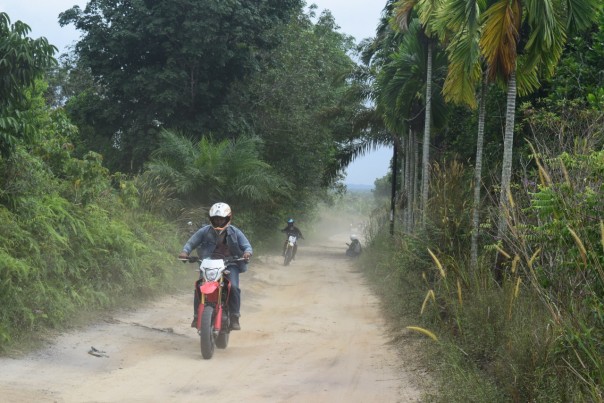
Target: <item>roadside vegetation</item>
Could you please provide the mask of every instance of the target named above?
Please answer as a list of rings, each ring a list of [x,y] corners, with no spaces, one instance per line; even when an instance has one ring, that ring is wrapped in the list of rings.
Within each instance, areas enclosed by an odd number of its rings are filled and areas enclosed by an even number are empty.
[[[523,401],[558,402],[602,402],[602,360],[604,343],[602,301],[604,247],[602,153],[584,141],[567,149],[554,151],[551,139],[560,138],[562,127],[573,132],[578,122],[597,131],[583,137],[601,141],[601,110],[580,110],[581,119],[561,119],[548,111],[532,114],[525,121],[530,131],[542,135],[541,141],[531,154],[532,169],[513,188],[510,198],[513,208],[505,219],[511,233],[504,244],[484,243],[476,266],[472,266],[470,257],[471,229],[470,212],[464,204],[471,198],[472,178],[463,164],[455,161],[443,168],[435,167],[431,189],[429,223],[424,230],[407,233],[402,229],[403,212],[399,210],[393,235],[389,230],[390,201],[383,193],[366,194],[362,200],[347,195],[340,202],[367,218],[364,233],[364,253],[356,263],[373,282],[372,286],[381,299],[388,320],[392,339],[401,344],[420,341],[426,356],[421,365],[430,375],[429,388],[425,392],[424,401],[453,402],[494,402]],[[559,111],[566,116],[577,117],[573,105]],[[486,212],[485,231],[496,217],[495,212]],[[497,253],[503,256],[496,262]]]
[[[387,0],[374,37],[359,42],[340,32],[332,15],[298,0],[244,2],[192,1],[187,9],[174,2],[123,2],[91,0],[85,9],[71,8],[60,15],[60,25],[74,25],[83,35],[70,53],[54,59],[55,48],[43,38],[30,39],[28,26],[0,12],[0,351],[7,352],[46,330],[68,327],[79,313],[120,306],[125,295],[137,300],[168,291],[178,281],[173,258],[190,232],[204,224],[208,207],[219,199],[233,205],[236,225],[245,229],[258,253],[275,248],[275,234],[289,215],[310,223],[321,205],[364,217],[364,252],[358,263],[373,276],[395,334],[424,341],[427,369],[434,380],[425,400],[448,402],[604,402],[604,58],[604,17],[601,0],[486,1],[464,0]],[[394,147],[390,174],[377,180],[372,194],[347,193],[342,181],[345,167],[358,156],[382,145]]]
[[[216,1],[210,15],[201,1],[192,9],[179,17],[164,10],[165,3],[112,12],[110,8],[67,9],[60,19],[88,33],[72,53],[57,60],[52,55],[56,49],[43,38],[30,39],[28,25],[0,12],[0,171],[0,352],[17,351],[49,331],[72,325],[78,315],[93,317],[95,312],[128,304],[174,289],[179,279],[175,257],[192,231],[207,223],[207,208],[217,201],[226,201],[233,207],[235,224],[245,229],[258,253],[272,247],[273,236],[289,215],[310,218],[319,200],[329,200],[341,175],[338,154],[344,152],[337,139],[349,137],[342,120],[324,117],[335,104],[351,109],[359,102],[342,100],[345,78],[354,64],[347,53],[353,45],[352,39],[336,31],[332,15],[303,14],[299,1],[261,2],[235,11],[233,4]],[[178,40],[193,48],[176,48],[159,30],[181,25],[184,17],[191,25]],[[217,19],[246,29],[224,42],[225,26],[215,23]],[[100,48],[125,62],[122,70],[106,63],[111,57],[99,56]],[[142,58],[134,49],[152,47],[145,59],[159,68],[141,68]],[[202,46],[193,42],[202,40],[206,47],[194,67],[174,60],[191,60]],[[87,19],[90,15],[106,12],[106,20]],[[123,20],[123,13],[133,12],[141,17]],[[296,68],[298,81],[288,79]],[[94,1],[96,5],[113,3],[108,1]],[[259,19],[247,20],[252,13]]]
[[[471,264],[471,220],[467,202],[471,197],[472,179],[463,163],[453,161],[443,168],[435,164],[432,178],[429,220],[424,229],[409,234],[399,227],[391,235],[387,229],[389,205],[384,199],[369,220],[365,233],[367,245],[359,264],[373,278],[396,334],[425,339],[429,357],[424,364],[435,378],[439,388],[427,391],[426,401],[461,402],[473,401],[488,402],[528,401],[557,402],[602,402],[604,341],[603,287],[604,283],[604,199],[601,109],[584,109],[565,102],[551,110],[533,111],[523,121],[535,144],[527,143],[527,168],[512,185],[509,200],[512,207],[506,214],[508,233],[504,243],[484,242],[476,265]],[[496,221],[498,211],[485,211],[484,232],[492,232],[491,223]],[[404,221],[399,213],[398,225]]]

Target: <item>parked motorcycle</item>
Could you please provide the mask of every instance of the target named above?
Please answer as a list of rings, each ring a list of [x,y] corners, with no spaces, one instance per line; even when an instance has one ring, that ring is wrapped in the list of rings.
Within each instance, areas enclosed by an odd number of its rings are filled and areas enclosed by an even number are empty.
[[[199,262],[200,279],[196,281],[195,288],[200,297],[197,318],[197,330],[200,337],[201,354],[204,359],[212,358],[215,348],[225,349],[228,345],[230,330],[230,315],[228,303],[231,290],[231,285],[227,276],[229,274],[228,265],[246,259],[240,258],[210,258],[202,259],[192,256],[187,259],[179,259],[185,262],[194,263]]]
[[[293,252],[297,241],[297,237],[294,235],[289,235],[288,238],[286,247],[284,255],[284,266],[288,266],[291,261],[293,257]]]

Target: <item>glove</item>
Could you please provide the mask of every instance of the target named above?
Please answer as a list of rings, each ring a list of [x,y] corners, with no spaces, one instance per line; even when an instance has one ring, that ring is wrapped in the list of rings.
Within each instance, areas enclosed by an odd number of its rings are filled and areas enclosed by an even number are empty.
[[[248,260],[251,258],[252,254],[248,252],[244,252],[242,257],[247,261]]]

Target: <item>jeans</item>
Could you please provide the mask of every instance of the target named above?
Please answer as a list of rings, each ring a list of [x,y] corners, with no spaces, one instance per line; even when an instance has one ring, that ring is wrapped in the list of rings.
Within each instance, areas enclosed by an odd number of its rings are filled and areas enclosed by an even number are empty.
[[[239,279],[240,269],[238,265],[230,265],[228,269],[231,273],[227,276],[231,284],[231,290],[228,303],[229,305],[230,314],[239,317],[240,315],[241,295],[241,291],[239,287]]]
[[[240,315],[241,296],[241,292],[239,286],[239,277],[240,271],[239,266],[234,264],[227,267],[230,272],[227,276],[231,284],[230,294],[228,303],[230,314],[239,317]],[[198,316],[197,315],[198,308],[200,301],[200,297],[199,292],[196,285],[194,293],[194,317]]]

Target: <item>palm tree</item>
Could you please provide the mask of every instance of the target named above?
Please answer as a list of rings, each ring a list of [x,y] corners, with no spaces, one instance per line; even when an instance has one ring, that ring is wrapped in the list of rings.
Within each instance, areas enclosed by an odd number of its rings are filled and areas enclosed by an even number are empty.
[[[484,0],[447,0],[438,13],[435,24],[441,37],[452,36],[447,47],[449,58],[449,71],[444,87],[445,100],[466,104],[472,108],[476,107],[476,87],[480,81],[480,89],[473,211],[471,254],[472,266],[477,264],[483,139],[486,112],[485,101],[489,82],[497,79],[508,83],[508,91],[501,192],[500,199],[501,212],[498,230],[498,238],[503,235],[507,197],[511,176],[511,170],[516,91],[518,83],[520,93],[527,93],[538,87],[537,74],[540,68],[543,76],[551,75],[561,52],[565,33],[562,28],[575,30],[587,27],[590,22],[590,13],[594,14],[597,0],[553,1],[493,1],[488,3]],[[517,49],[521,39],[520,32],[528,31],[529,37],[523,51],[524,56],[518,59]],[[560,15],[567,15],[566,27],[561,23]],[[522,22],[525,26],[524,31],[519,30]],[[523,6],[525,18],[523,23]],[[518,62],[520,72],[516,67]]]
[[[425,223],[426,217],[429,191],[429,154],[432,118],[432,98],[433,94],[432,83],[433,83],[432,76],[433,51],[434,41],[436,35],[432,27],[437,12],[443,0],[399,0],[395,5],[393,20],[398,28],[403,32],[407,32],[413,11],[417,12],[424,33],[427,39],[426,74],[425,109],[424,132],[422,148],[422,186],[421,191],[422,223]]]
[[[146,172],[160,183],[170,183],[175,195],[186,203],[189,201],[196,205],[210,204],[218,200],[245,201],[246,206],[254,207],[269,204],[280,198],[286,198],[291,187],[288,183],[266,163],[259,158],[259,138],[241,137],[235,141],[225,140],[215,143],[208,136],[195,143],[190,139],[171,131],[165,130],[161,134],[160,147],[153,153],[151,161],[146,165]]]
[[[501,188],[499,204],[500,208],[497,232],[497,238],[502,240],[506,232],[506,220],[509,204],[515,117],[515,106],[517,91],[522,95],[539,87],[539,76],[547,77],[551,76],[560,57],[568,34],[588,27],[600,4],[598,0],[535,0],[531,1],[511,0],[497,0],[485,11],[480,40],[481,52],[486,61],[488,75],[491,80],[501,80],[507,84],[506,121],[504,135],[504,151],[502,163]]]
[[[480,81],[476,157],[474,175],[475,180],[474,187],[471,248],[471,265],[476,268],[478,252],[478,242],[482,177],[482,160],[486,112],[485,103],[489,83],[485,71],[482,67],[484,63],[480,56],[479,40],[481,32],[480,20],[481,14],[486,5],[484,0],[448,0],[438,12],[436,24],[442,37],[448,37],[447,53],[449,60],[447,75],[443,89],[445,100],[460,104],[465,104],[473,109],[477,107],[476,96],[476,88]]]
[[[404,151],[406,162],[413,161],[417,147],[416,134],[421,131],[422,125],[425,129],[426,110],[425,108],[426,100],[421,94],[426,94],[425,87],[429,84],[425,81],[428,68],[428,54],[430,46],[423,35],[419,20],[414,19],[408,27],[408,33],[404,35],[397,51],[391,55],[388,62],[383,65],[376,81],[376,91],[378,95],[378,105],[383,115],[385,123],[389,130],[402,136],[408,134],[407,146]],[[406,175],[403,184],[407,197],[408,215],[414,206],[415,194],[415,165],[405,163],[405,171]],[[434,92],[434,97],[431,103],[435,112],[432,120],[435,127],[443,127],[445,119],[445,104],[440,90]],[[445,53],[436,51],[432,58],[438,80],[432,80],[438,84],[446,65]]]
[[[379,72],[391,53],[396,50],[399,35],[391,30],[389,20],[395,0],[388,0],[382,12],[382,17],[376,29],[376,34],[374,38],[364,40],[358,47],[363,65],[358,66],[349,77],[353,84],[349,88],[347,96],[359,100],[360,108],[352,119],[352,133],[353,137],[347,146],[341,148],[341,153],[338,158],[342,168],[346,167],[351,161],[373,149],[383,146],[393,146],[392,173],[393,178],[391,200],[391,234],[394,228],[394,218],[396,174],[398,154],[402,149],[401,142],[398,136],[386,127],[384,120],[383,113],[376,103],[378,97],[374,83]]]

